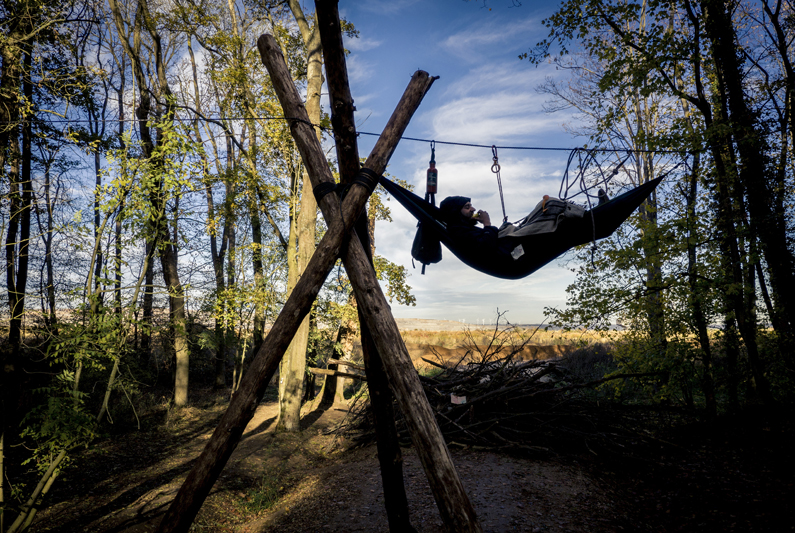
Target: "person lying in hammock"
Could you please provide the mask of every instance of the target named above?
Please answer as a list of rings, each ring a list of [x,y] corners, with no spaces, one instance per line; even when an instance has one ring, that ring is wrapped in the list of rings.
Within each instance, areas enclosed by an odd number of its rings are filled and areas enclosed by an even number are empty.
[[[452,239],[459,245],[469,249],[470,253],[481,254],[486,257],[490,254],[516,258],[517,251],[515,247],[524,237],[546,233],[554,233],[563,219],[582,219],[586,209],[572,203],[545,195],[536,207],[524,218],[514,224],[505,223],[499,228],[492,226],[488,212],[474,208],[469,197],[453,196],[445,198],[439,205]],[[598,197],[600,205],[608,201],[607,195],[600,188]],[[483,228],[477,227],[478,223],[482,224]]]
[[[497,229],[491,225],[490,218],[488,212],[481,210],[477,210],[472,206],[470,198],[461,196],[453,196],[445,198],[439,205],[448,226],[452,225],[456,233],[464,234],[469,238],[479,242],[483,240],[488,241],[493,238],[493,230],[497,230],[497,238],[510,237],[519,237],[531,234],[550,233],[555,231],[560,221],[566,218],[581,219],[585,213],[585,209],[577,204],[544,195],[542,199],[528,215],[514,224],[505,223]],[[603,190],[598,189],[598,205],[603,205],[610,199]],[[477,222],[483,223],[484,228],[477,228]]]

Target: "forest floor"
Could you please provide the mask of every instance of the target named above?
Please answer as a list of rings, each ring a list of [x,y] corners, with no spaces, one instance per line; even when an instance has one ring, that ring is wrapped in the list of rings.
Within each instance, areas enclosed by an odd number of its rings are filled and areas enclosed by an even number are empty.
[[[486,532],[721,532],[795,531],[795,455],[792,451],[792,427],[770,427],[762,417],[749,417],[744,421],[697,430],[689,427],[666,435],[668,443],[658,450],[627,450],[626,457],[600,458],[566,455],[524,457],[470,449],[451,448],[454,462]],[[300,433],[275,433],[277,408],[271,393],[260,405],[241,442],[201,510],[191,530],[223,533],[388,532],[375,445],[356,447],[341,437],[326,433],[346,415],[347,408],[342,405],[323,411],[306,412]],[[31,530],[38,532],[151,532],[156,527],[228,403],[223,397],[206,392],[187,409],[161,409],[138,429],[113,435],[75,457],[74,464],[57,482]],[[410,447],[404,453],[404,473],[412,523],[419,532],[441,532],[441,521],[418,458]]]

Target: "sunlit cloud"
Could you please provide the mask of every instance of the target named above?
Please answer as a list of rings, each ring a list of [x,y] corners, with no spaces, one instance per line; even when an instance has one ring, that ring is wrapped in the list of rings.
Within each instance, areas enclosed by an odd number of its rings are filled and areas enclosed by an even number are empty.
[[[562,307],[565,303],[565,294],[558,288],[574,281],[566,271],[553,265],[548,265],[524,280],[499,280],[473,270],[459,262],[448,250],[444,249],[442,262],[427,267],[425,276],[421,274],[420,264],[408,280],[417,299],[417,305],[412,307],[392,304],[394,316],[405,317],[442,319],[472,323],[494,322],[498,311],[506,314],[504,319],[516,323],[540,323],[544,320],[543,307]]]

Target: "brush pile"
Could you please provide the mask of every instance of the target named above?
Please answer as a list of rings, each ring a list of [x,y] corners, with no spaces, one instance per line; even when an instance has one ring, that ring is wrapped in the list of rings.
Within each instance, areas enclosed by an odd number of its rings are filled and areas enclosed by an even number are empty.
[[[600,455],[606,452],[623,454],[628,447],[641,443],[659,445],[649,429],[655,422],[660,412],[617,405],[607,399],[607,394],[596,390],[597,385],[620,379],[652,377],[647,374],[623,374],[604,377],[610,358],[604,347],[598,346],[576,351],[568,357],[552,360],[521,361],[514,358],[524,345],[497,342],[481,353],[474,347],[460,363],[445,362],[422,358],[436,370],[420,377],[428,400],[449,446],[512,450],[536,453],[560,453],[588,451]],[[372,441],[374,437],[367,401],[360,401],[355,404],[343,429],[347,435],[364,444]],[[409,443],[409,435],[399,410],[396,405],[398,435],[405,444]]]

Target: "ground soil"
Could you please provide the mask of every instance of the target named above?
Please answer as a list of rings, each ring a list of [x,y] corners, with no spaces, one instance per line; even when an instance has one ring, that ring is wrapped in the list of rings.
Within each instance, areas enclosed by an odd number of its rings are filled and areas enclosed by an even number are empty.
[[[451,449],[454,461],[486,532],[737,531],[795,531],[793,472],[790,431],[768,425],[753,416],[738,434],[737,425],[715,426],[701,434],[688,431],[667,436],[671,441],[657,449],[629,450],[626,456],[595,460],[586,456],[523,457],[470,449]],[[204,505],[191,531],[230,532],[388,532],[375,446],[352,447],[352,443],[329,432],[348,412],[344,404],[323,411],[307,409],[300,433],[275,433],[276,403],[267,400],[260,405],[241,442]],[[85,532],[153,532],[228,402],[223,397],[207,393],[187,409],[166,409],[144,423],[141,430],[128,430],[110,437],[76,457],[72,468],[55,485],[47,507],[39,514],[32,531]],[[412,523],[419,532],[441,532],[442,527],[431,492],[415,452],[406,447],[404,471]]]

